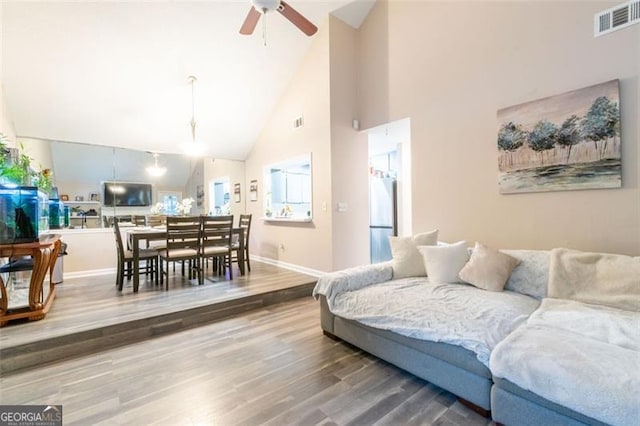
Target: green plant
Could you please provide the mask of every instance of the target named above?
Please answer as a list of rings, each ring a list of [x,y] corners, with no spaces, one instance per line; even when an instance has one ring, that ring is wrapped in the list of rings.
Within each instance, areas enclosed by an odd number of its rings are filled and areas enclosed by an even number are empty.
[[[0,146],[3,153],[0,159],[0,177],[3,177],[10,182],[20,185],[24,184],[28,185],[32,184],[33,173],[31,169],[31,163],[32,159],[24,153],[24,146],[20,143],[20,150],[22,151],[19,156],[17,162],[13,163],[10,160],[8,156],[8,151],[6,145],[6,137],[4,137]]]
[[[48,194],[50,193],[53,187],[52,174],[50,169],[43,169],[41,165],[40,171],[35,173],[34,180],[34,185],[44,192]]]
[[[4,169],[6,163],[7,163],[9,151],[8,142],[8,138],[2,133],[0,133],[0,170]]]

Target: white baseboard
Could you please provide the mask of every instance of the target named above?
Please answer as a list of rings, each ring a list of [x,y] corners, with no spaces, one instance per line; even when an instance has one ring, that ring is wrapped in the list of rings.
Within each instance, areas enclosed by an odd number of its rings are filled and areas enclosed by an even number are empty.
[[[63,279],[67,279],[82,278],[96,276],[111,274],[115,275],[117,272],[117,268],[105,268],[107,269],[88,270],[84,271],[68,272],[63,273]]]
[[[284,262],[278,260],[252,255],[249,258],[253,261],[257,261],[268,264],[280,267],[286,269],[301,273],[316,277],[317,278],[325,274],[325,272],[301,266]]]
[[[273,259],[252,255],[250,257],[251,261],[256,261],[280,267],[286,269],[312,276],[317,278],[325,274],[325,272],[297,265]],[[118,272],[116,268],[108,268],[102,269],[71,272],[64,272],[63,279],[85,278],[88,277],[112,274],[114,275]]]

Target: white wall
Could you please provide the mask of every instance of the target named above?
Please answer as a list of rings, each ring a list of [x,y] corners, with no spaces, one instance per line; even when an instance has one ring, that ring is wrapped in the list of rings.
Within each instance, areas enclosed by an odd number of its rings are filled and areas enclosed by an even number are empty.
[[[465,239],[472,243],[475,239],[500,248],[549,248],[561,246],[585,250],[640,254],[640,209],[638,129],[639,110],[640,26],[636,25],[595,39],[592,26],[594,13],[620,2],[414,2],[392,1],[378,3],[360,31],[360,70],[367,75],[360,79],[360,100],[361,121],[368,127],[405,117],[411,117],[412,143],[413,232],[439,228],[441,239],[451,241]],[[620,79],[622,122],[623,189],[618,189],[499,195],[496,140],[497,130],[496,111],[502,108],[611,80]],[[389,51],[385,58],[378,49]]]

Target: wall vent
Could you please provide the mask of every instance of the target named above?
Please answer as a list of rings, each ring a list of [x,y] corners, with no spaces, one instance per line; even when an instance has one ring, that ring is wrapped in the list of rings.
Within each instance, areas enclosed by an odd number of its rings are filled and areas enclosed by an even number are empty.
[[[304,123],[303,116],[300,116],[294,120],[294,128],[298,128],[303,127]]]
[[[635,24],[640,23],[640,0],[632,0],[595,14],[594,21],[594,36],[597,37],[626,27]]]

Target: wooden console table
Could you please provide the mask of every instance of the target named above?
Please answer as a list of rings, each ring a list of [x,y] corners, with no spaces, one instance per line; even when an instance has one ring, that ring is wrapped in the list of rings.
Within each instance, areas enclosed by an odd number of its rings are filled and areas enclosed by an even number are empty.
[[[52,282],[51,275],[61,247],[60,235],[42,235],[37,242],[13,244],[0,244],[0,257],[12,259],[30,255],[33,260],[33,267],[28,292],[28,306],[13,308],[9,306],[9,297],[4,281],[0,275],[0,326],[4,326],[8,321],[20,318],[27,318],[31,320],[42,320],[50,309],[55,295],[55,286]],[[45,299],[43,291],[43,283],[48,271],[50,275],[50,286],[48,294]]]

